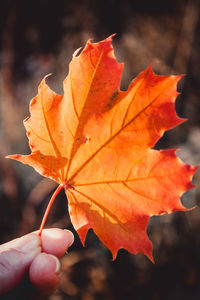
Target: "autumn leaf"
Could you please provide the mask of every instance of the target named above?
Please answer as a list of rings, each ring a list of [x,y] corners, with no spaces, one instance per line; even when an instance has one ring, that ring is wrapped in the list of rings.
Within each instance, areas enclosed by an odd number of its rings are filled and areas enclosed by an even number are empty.
[[[116,61],[111,43],[112,36],[98,43],[88,42],[80,54],[75,53],[70,64],[69,73],[64,82],[64,95],[58,95],[50,89],[46,82],[46,78],[42,80],[37,95],[30,103],[30,118],[24,122],[32,153],[28,155],[12,155],[8,157],[34,167],[39,173],[56,181],[60,187],[64,186],[68,201],[71,220],[84,245],[87,232],[91,227],[99,238],[111,251],[114,259],[119,249],[124,248],[135,254],[140,252],[148,256],[153,262],[152,251],[152,245],[147,235],[146,230],[148,221],[151,216],[186,209],[181,203],[180,196],[187,190],[193,187],[191,180],[196,168],[185,164],[175,155],[176,149],[164,150],[159,151],[152,149],[163,133],[184,121],[177,117],[174,107],[174,103],[177,96],[177,84],[182,76],[159,76],[154,74],[150,66],[135,79],[131,83],[127,91],[120,91],[120,83],[123,66]]]

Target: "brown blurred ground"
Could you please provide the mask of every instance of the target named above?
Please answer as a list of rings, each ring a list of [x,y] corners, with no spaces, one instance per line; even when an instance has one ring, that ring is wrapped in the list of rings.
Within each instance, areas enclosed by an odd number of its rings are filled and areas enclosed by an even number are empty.
[[[114,0],[81,1],[51,0],[6,0],[0,0],[0,32],[1,36],[0,49],[0,188],[0,239],[1,243],[38,228],[51,192],[56,185],[49,180],[42,178],[32,168],[4,159],[5,155],[13,153],[29,153],[28,145],[22,120],[29,115],[28,108],[29,101],[37,92],[37,87],[43,76],[49,73],[54,73],[48,80],[51,87],[58,93],[62,93],[62,82],[68,71],[68,64],[75,49],[82,47],[89,38],[98,41],[113,33],[118,33],[114,40],[115,52],[119,61],[125,61],[125,67],[121,89],[126,89],[131,79],[151,63],[157,74],[187,74],[178,87],[181,92],[176,104],[179,116],[189,118],[188,122],[167,133],[156,148],[181,147],[180,155],[186,163],[199,164],[200,160],[200,2],[176,0],[161,1],[155,0],[120,1]],[[78,237],[67,255],[62,260],[63,268],[61,288],[48,299],[55,300],[67,299],[74,300],[124,299],[139,300],[149,299],[155,300],[200,299],[200,233],[199,188],[187,193],[183,198],[184,203],[190,207],[196,203],[197,208],[191,212],[153,217],[149,224],[148,231],[154,247],[155,266],[142,255],[135,256],[121,250],[116,261],[112,262],[110,253],[98,240],[92,232],[88,233],[87,248],[82,247]],[[73,230],[67,211],[67,200],[63,192],[58,198],[48,219],[48,226],[56,226]],[[198,171],[195,179],[198,185],[200,175]]]

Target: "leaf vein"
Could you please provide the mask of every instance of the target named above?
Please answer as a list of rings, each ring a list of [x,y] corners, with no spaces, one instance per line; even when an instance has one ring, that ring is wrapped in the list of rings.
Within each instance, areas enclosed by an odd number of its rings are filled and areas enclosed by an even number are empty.
[[[96,73],[99,65],[103,56],[103,52],[101,52],[99,56],[98,60],[92,75],[91,78],[90,84],[89,85],[88,90],[86,94],[84,104],[80,116],[78,116],[79,120],[79,125],[78,125],[75,133],[74,140],[71,150],[71,154],[69,160],[67,169],[66,174],[66,178],[68,175],[68,174],[71,164],[74,155],[74,151],[73,150],[75,146],[77,133],[79,132],[80,126],[83,126],[81,121],[83,114],[84,116],[83,112],[84,112],[87,101],[88,96]],[[73,104],[74,102],[74,96],[73,98]]]
[[[28,127],[29,127],[29,128],[34,135],[39,139],[47,143],[51,143],[51,141],[49,140],[47,140],[43,138],[36,133],[31,126],[27,125],[29,126],[25,125]]]
[[[123,185],[128,189],[134,193],[139,195],[140,196],[149,200],[153,202],[159,203],[160,205],[160,201],[146,195],[145,195],[142,193],[133,189],[133,188],[129,186],[124,182]]]
[[[44,117],[44,121],[46,126],[47,131],[50,141],[51,144],[56,157],[58,158],[60,155],[61,157],[60,152],[61,151],[59,151],[51,133],[47,119],[44,107],[43,99],[43,95],[41,96],[41,100],[42,112]]]
[[[104,215],[104,213],[105,213],[118,223],[119,226],[125,231],[127,231],[124,225],[123,224],[116,215],[115,215],[108,209],[97,202],[91,197],[77,190],[76,191],[76,192],[83,196],[87,199],[97,207],[101,209]]]
[[[117,136],[127,127],[138,117],[143,113],[144,113],[146,109],[152,105],[162,94],[165,90],[164,88],[163,91],[156,97],[146,106],[128,122],[125,126],[121,128],[110,138],[106,141],[82,164],[71,176],[68,180],[69,182],[85,167],[100,151],[105,147]]]

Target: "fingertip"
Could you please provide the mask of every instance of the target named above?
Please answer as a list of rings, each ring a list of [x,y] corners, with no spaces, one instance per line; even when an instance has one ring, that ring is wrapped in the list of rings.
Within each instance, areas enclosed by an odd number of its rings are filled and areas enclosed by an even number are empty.
[[[46,296],[51,295],[58,287],[59,283],[59,279],[60,263],[57,257],[54,256],[49,254],[44,253],[40,253],[33,261],[30,267],[29,272],[29,277],[31,282],[36,288],[39,292]]]
[[[64,230],[56,228],[51,228],[53,229],[45,229],[43,232],[41,237],[42,241],[42,247],[44,252],[55,255],[55,256],[60,257],[64,255],[67,250],[72,244],[74,240],[74,237],[71,231],[67,230]]]

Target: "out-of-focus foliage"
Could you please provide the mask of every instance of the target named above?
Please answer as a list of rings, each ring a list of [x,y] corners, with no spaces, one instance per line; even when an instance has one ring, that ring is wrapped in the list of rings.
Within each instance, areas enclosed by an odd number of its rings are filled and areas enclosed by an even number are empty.
[[[48,80],[49,85],[58,93],[63,93],[60,83],[64,79],[69,61],[74,50],[91,38],[96,42],[113,33],[117,33],[114,43],[118,50],[115,54],[118,60],[125,62],[122,89],[127,87],[130,79],[134,77],[149,64],[153,62],[154,72],[161,74],[187,74],[179,86],[181,94],[177,101],[177,112],[182,117],[187,117],[189,121],[166,134],[156,147],[181,147],[180,155],[186,163],[198,164],[200,160],[200,54],[200,12],[199,1],[191,0],[160,1],[156,0],[124,1],[111,0],[103,1],[73,1],[37,0],[33,1],[19,0],[0,1],[0,64],[0,206],[0,241],[3,242],[38,228],[51,191],[55,186],[53,182],[43,179],[28,167],[18,165],[3,158],[7,153],[29,153],[22,121],[28,114],[28,102],[37,92],[36,87],[45,74],[54,73]],[[200,214],[198,206],[194,211],[186,213],[176,213],[172,216],[155,217],[149,222],[148,231],[155,248],[154,256],[158,258],[155,267],[141,255],[133,256],[122,250],[115,262],[110,261],[111,256],[94,235],[90,231],[87,241],[88,247],[83,249],[76,235],[76,240],[69,253],[62,260],[63,267],[61,288],[49,299],[81,299],[85,300],[98,299],[171,299],[199,299],[200,289]],[[72,229],[68,217],[66,199],[63,192],[57,200],[48,220],[48,225]],[[184,196],[183,201],[187,205],[199,204],[199,189],[197,188]],[[196,173],[196,183],[200,181],[200,174]]]

